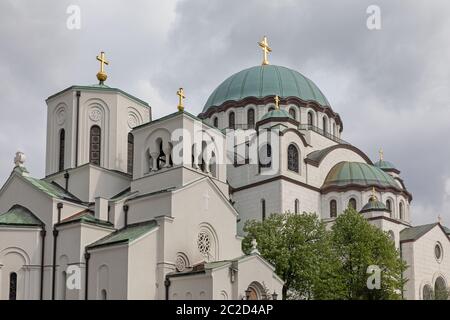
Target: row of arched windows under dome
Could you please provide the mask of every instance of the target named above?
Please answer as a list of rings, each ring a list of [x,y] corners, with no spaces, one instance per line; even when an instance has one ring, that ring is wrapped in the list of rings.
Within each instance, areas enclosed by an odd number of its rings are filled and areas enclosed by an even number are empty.
[[[335,136],[339,135],[338,134],[336,125],[333,121],[332,127],[329,127],[329,118],[325,115],[323,115],[322,118],[321,128],[325,134],[331,134]],[[243,128],[250,129],[255,127],[256,119],[255,115],[255,111],[252,107],[247,110],[247,122],[244,124],[238,124]],[[238,129],[238,125],[236,122],[236,114],[233,110],[228,113],[228,129]],[[308,111],[307,116],[307,125],[316,127],[319,126],[315,121],[316,114],[312,111]],[[288,112],[291,117],[299,122],[298,111],[294,107],[290,107]],[[218,118],[219,117],[215,116],[212,121],[214,127],[219,128]],[[270,107],[268,110],[269,112],[274,110],[274,107]]]
[[[337,216],[337,202],[335,199],[331,199],[329,203],[329,214],[330,218],[336,218]],[[398,218],[401,220],[405,220],[405,215],[404,210],[405,206],[402,200],[399,203],[399,214]],[[347,207],[352,208],[357,211],[357,202],[355,198],[350,198],[348,202]],[[386,199],[386,207],[391,214],[391,218],[392,216],[392,208],[393,210],[392,202],[389,198],[387,201]]]

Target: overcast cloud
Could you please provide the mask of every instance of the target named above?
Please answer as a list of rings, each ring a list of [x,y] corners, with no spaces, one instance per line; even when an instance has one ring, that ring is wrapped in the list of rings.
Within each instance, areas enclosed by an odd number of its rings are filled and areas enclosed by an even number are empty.
[[[396,164],[414,197],[412,211],[414,223],[435,222],[440,213],[446,224],[450,224],[450,41],[450,2],[446,0],[423,1],[307,0],[264,1],[260,0],[135,1],[48,1],[1,0],[0,5],[0,183],[4,182],[12,170],[14,153],[19,149],[27,154],[27,167],[33,176],[43,177],[45,156],[46,98],[72,84],[95,84],[98,65],[94,57],[103,49],[110,61],[108,85],[118,87],[147,101],[152,105],[154,118],[176,111],[177,99],[175,92],[182,85],[187,95],[186,109],[195,114],[199,113],[212,90],[228,76],[244,68],[259,64],[262,56],[256,43],[266,33],[273,51],[270,62],[296,69],[314,81],[328,98],[334,110],[340,113],[344,123],[344,139],[359,147],[376,161],[380,146],[385,150],[385,159]],[[367,6],[377,4],[381,8],[382,30],[371,31],[366,28]],[[81,30],[70,30],[66,27],[67,7],[73,3],[81,8]]]

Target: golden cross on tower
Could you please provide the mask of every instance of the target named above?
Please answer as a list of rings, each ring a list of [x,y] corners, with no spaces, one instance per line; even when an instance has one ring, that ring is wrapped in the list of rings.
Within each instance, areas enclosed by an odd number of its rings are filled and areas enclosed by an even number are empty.
[[[177,94],[179,98],[178,110],[181,112],[184,110],[183,99],[187,98],[186,97],[184,94],[184,92],[183,88],[179,88],[179,91],[178,89]]]
[[[109,65],[109,63],[105,58],[105,53],[102,51],[100,55],[95,58],[99,61],[100,61],[100,70],[97,74],[97,78],[100,82],[100,84],[103,84],[104,80],[105,82],[107,78],[107,74],[104,71],[104,64]]]
[[[372,190],[372,195],[370,200],[372,201],[376,201],[377,200],[375,187],[373,187]]]
[[[380,148],[379,153],[380,161],[383,161],[384,154],[383,149]]]
[[[263,60],[262,65],[267,65],[269,64],[268,57],[268,53],[272,52],[272,50],[269,46],[266,35],[264,36],[262,40],[263,41],[258,42],[259,46],[262,48],[263,52]]]
[[[276,95],[274,99],[275,99],[275,105],[276,109],[279,109],[279,105],[280,99],[278,95]]]

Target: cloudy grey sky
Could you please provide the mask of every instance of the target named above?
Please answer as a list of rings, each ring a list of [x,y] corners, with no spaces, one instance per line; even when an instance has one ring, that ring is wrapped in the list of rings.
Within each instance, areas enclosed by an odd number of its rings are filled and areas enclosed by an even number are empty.
[[[44,173],[46,115],[45,98],[71,85],[95,83],[98,65],[94,57],[103,49],[110,61],[108,85],[118,87],[147,101],[152,105],[154,118],[173,112],[177,106],[176,88],[183,86],[188,96],[186,109],[196,114],[200,112],[209,94],[225,78],[241,69],[259,64],[262,57],[256,43],[266,33],[273,50],[270,62],[296,69],[314,81],[326,95],[334,110],[340,113],[344,122],[344,138],[359,147],[376,160],[379,148],[384,147],[386,159],[396,164],[414,197],[412,211],[414,223],[435,222],[440,213],[446,224],[450,224],[450,30],[450,2],[446,0],[423,1],[377,0],[284,0],[280,1],[246,0],[123,1],[115,0],[89,1],[66,0],[50,1],[1,0],[0,8],[0,184],[5,181],[13,167],[12,160],[15,152],[22,149],[27,155],[27,167],[34,176],[42,177]],[[366,28],[366,8],[373,3],[381,8],[381,30],[371,31]],[[81,10],[81,29],[69,30],[66,26],[68,5],[78,5]]]

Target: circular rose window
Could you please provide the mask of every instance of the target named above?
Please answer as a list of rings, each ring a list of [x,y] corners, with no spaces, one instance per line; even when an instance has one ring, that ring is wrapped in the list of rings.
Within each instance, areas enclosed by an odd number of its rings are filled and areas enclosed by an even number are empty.
[[[205,232],[201,232],[199,234],[198,233],[197,244],[199,251],[203,256],[208,257],[210,253],[211,247],[211,239],[209,234]]]

